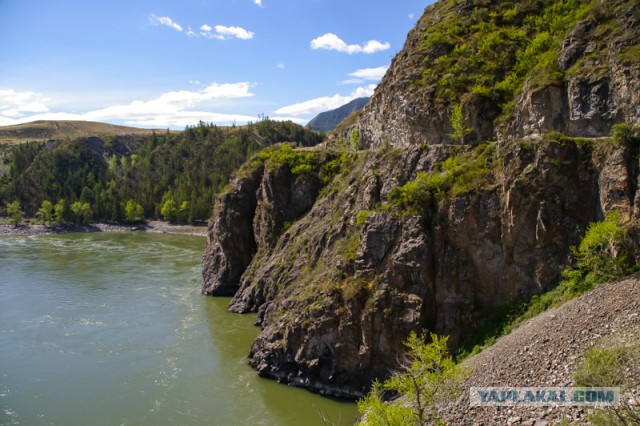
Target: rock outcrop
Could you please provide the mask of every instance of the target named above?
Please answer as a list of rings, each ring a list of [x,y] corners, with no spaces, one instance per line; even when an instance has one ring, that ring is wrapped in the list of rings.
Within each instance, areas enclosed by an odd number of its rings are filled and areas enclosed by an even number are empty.
[[[461,158],[474,152],[470,147],[431,145],[409,149],[342,155],[341,171],[319,192],[308,189],[308,198],[296,201],[297,211],[283,200],[293,200],[310,181],[321,182],[311,175],[279,184],[276,197],[273,185],[286,169],[270,170],[269,162],[233,182],[227,193],[220,198],[205,260],[205,293],[227,283],[223,280],[232,265],[246,265],[235,285],[239,287],[231,303],[232,312],[257,312],[257,323],[264,329],[251,348],[251,363],[262,375],[336,396],[359,397],[367,390],[372,379],[386,376],[403,349],[402,342],[410,332],[425,328],[449,336],[453,346],[472,335],[491,311],[513,301],[529,298],[555,286],[570,257],[570,246],[576,244],[590,222],[602,219],[604,212],[616,209],[626,218],[636,217],[637,155],[630,147],[605,140],[581,144],[569,141],[509,142],[498,144],[492,152],[491,171],[480,188],[432,202],[423,213],[406,215],[386,202],[390,190],[411,181],[420,172],[433,171],[435,166],[451,156]],[[255,206],[253,211],[246,213],[243,232],[227,232],[228,218],[238,215],[238,204],[229,203],[232,194],[247,196],[242,205]],[[275,235],[270,221],[278,217],[279,206],[288,206],[293,224],[280,235]],[[258,243],[253,258],[246,262],[247,251],[224,251],[226,247],[243,247],[246,241]],[[249,219],[253,218],[252,234],[247,234]]]
[[[557,131],[577,137],[603,137],[609,135],[613,124],[623,122],[640,125],[640,63],[638,55],[640,13],[636,4],[630,1],[616,0],[593,11],[591,17],[577,22],[562,38],[553,70],[538,68],[532,70],[514,101],[515,109],[511,112],[505,98],[501,98],[499,89],[484,91],[462,77],[455,80],[456,92],[443,90],[448,81],[458,77],[436,66],[462,44],[467,48],[477,42],[472,33],[466,36],[454,30],[450,39],[440,40],[449,27],[487,23],[489,11],[499,14],[505,3],[496,0],[478,7],[466,1],[438,2],[428,7],[414,29],[409,33],[404,47],[393,60],[391,66],[363,112],[358,126],[363,138],[363,146],[377,148],[385,141],[397,147],[426,143],[460,143],[460,139],[452,137],[451,113],[453,105],[462,104],[469,132],[464,138],[464,143],[477,143],[485,140],[518,137],[538,137],[544,132]],[[459,66],[458,75],[473,73],[472,64],[454,56],[448,68]],[[497,83],[511,74],[516,75],[518,64],[514,62],[497,71],[493,77]],[[477,55],[477,61],[485,61],[488,54],[480,46],[465,55]],[[530,15],[541,13],[543,7],[537,5]],[[522,24],[522,17],[515,16],[513,25]],[[486,13],[475,9],[487,9]],[[430,80],[428,75],[437,74]]]
[[[511,103],[475,89],[463,93],[460,101],[441,104],[451,93],[420,83],[432,77],[420,74],[422,64],[456,51],[455,43],[435,40],[428,49],[422,46],[436,26],[455,15],[468,16],[479,12],[467,1],[437,3],[428,8],[349,135],[335,135],[342,148],[322,148],[264,155],[245,165],[219,200],[209,230],[209,243],[203,261],[205,294],[234,295],[229,309],[241,313],[255,312],[262,331],[251,347],[250,362],[262,375],[331,395],[354,398],[364,395],[374,378],[385,378],[395,366],[409,332],[425,329],[450,336],[452,348],[473,335],[495,309],[554,288],[571,257],[570,247],[578,242],[591,222],[602,220],[607,212],[617,210],[624,220],[638,220],[640,201],[637,138],[607,138],[614,124],[624,122],[640,124],[638,62],[628,58],[638,40],[637,11],[619,0],[604,19],[576,21],[565,35],[556,58],[561,78],[542,81],[532,73]],[[463,120],[456,136],[451,116],[454,103],[462,106]],[[344,137],[356,140],[360,134],[362,151],[346,151]],[[622,25],[626,30],[602,37],[605,25]],[[588,60],[600,60],[606,51],[608,62],[589,65]]]

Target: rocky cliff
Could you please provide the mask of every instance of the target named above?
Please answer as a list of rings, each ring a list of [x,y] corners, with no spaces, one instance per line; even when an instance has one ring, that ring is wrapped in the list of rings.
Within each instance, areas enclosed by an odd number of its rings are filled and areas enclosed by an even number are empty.
[[[408,333],[425,328],[449,336],[453,347],[473,334],[491,311],[517,300],[527,299],[557,285],[561,271],[570,260],[570,246],[576,244],[590,222],[601,220],[606,212],[616,209],[625,220],[636,220],[640,211],[637,129],[630,126],[616,138],[605,137],[618,122],[640,123],[637,97],[639,64],[636,59],[638,10],[619,0],[604,12],[574,1],[573,10],[582,11],[543,37],[541,54],[553,57],[553,64],[529,64],[529,75],[519,75],[517,59],[497,67],[482,89],[453,75],[432,76],[426,63],[468,48],[458,43],[469,38],[480,19],[490,17],[496,26],[505,21],[523,26],[530,15],[545,18],[552,1],[526,2],[527,11],[504,1],[441,1],[428,8],[357,123],[346,135],[336,135],[336,147],[294,151],[289,146],[264,152],[243,167],[216,204],[203,263],[205,295],[234,295],[229,309],[239,313],[255,312],[262,332],[251,347],[250,362],[260,374],[327,394],[359,398],[375,378],[385,378],[394,367]],[[591,70],[586,61],[601,60],[601,52],[610,59]],[[449,31],[454,16],[466,30]],[[528,48],[524,32],[520,44],[503,48]],[[447,61],[449,71],[463,55]],[[485,75],[490,64],[475,64]],[[457,105],[462,115],[454,118]],[[509,90],[503,82],[513,80]]]
[[[545,1],[512,3],[498,0],[439,1],[428,7],[416,26],[409,34],[404,48],[394,59],[388,71],[362,115],[359,126],[364,146],[377,148],[385,140],[398,147],[425,143],[477,143],[484,140],[536,135],[553,130],[574,136],[595,137],[608,136],[614,123],[625,122],[640,125],[640,35],[639,31],[640,9],[635,1]],[[468,128],[463,137],[452,137],[451,113],[455,105],[462,105]]]

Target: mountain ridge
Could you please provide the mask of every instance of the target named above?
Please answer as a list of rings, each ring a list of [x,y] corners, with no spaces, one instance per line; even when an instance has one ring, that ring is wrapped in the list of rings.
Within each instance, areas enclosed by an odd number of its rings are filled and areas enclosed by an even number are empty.
[[[320,113],[306,125],[313,130],[327,132],[332,131],[345,119],[354,112],[362,109],[368,102],[370,98],[368,97],[355,99],[344,105],[338,108]]]

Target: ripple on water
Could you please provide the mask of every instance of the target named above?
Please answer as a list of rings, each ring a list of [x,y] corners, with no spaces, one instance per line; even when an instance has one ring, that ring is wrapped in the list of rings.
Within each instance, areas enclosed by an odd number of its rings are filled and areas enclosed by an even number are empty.
[[[91,424],[211,424],[213,418],[217,424],[277,424],[281,425],[322,424],[309,415],[316,400],[325,405],[324,411],[336,413],[339,408],[307,392],[292,389],[259,378],[247,364],[246,355],[258,330],[253,326],[253,318],[226,313],[226,301],[202,297],[199,292],[201,278],[200,261],[204,242],[203,238],[139,234],[70,234],[27,237],[0,237],[0,372],[0,424],[87,424],[86,419],[96,420]],[[351,417],[351,407],[341,418]]]

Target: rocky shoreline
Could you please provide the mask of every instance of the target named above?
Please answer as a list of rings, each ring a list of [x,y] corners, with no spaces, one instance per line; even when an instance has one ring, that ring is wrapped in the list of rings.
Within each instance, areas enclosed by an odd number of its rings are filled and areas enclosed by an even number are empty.
[[[16,226],[4,225],[0,225],[0,235],[22,235],[26,236],[46,234],[82,233],[103,232],[152,232],[156,233],[201,236],[205,237],[207,234],[207,226],[177,225],[161,221],[148,221],[148,222],[137,224],[131,226],[122,224],[102,223],[96,223],[88,225],[37,225],[33,224]]]

